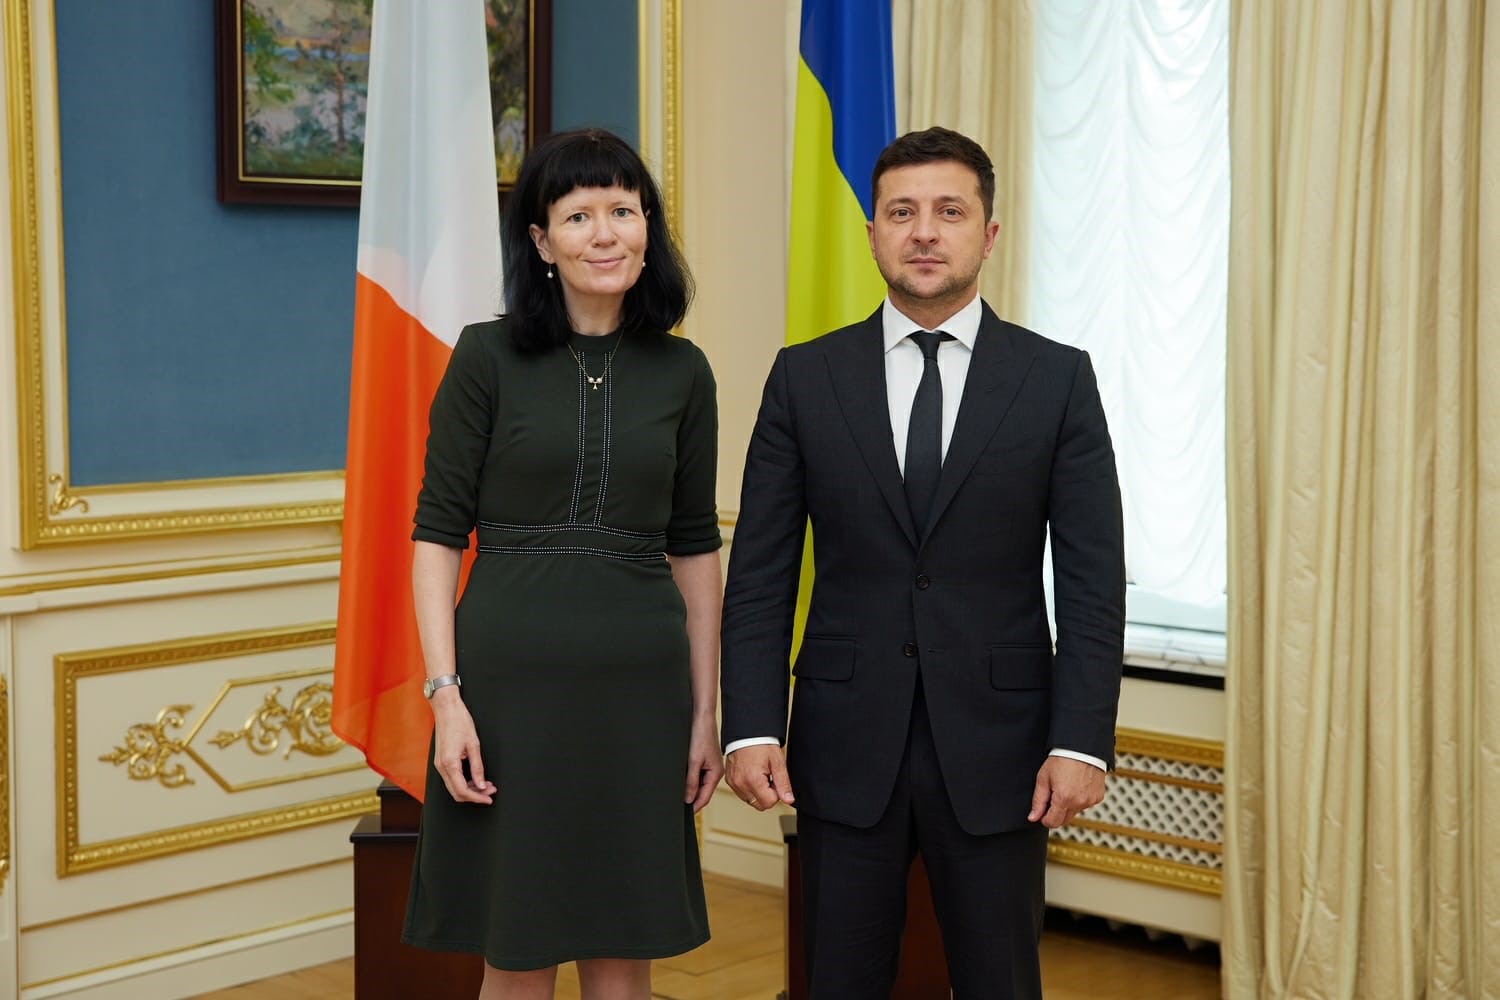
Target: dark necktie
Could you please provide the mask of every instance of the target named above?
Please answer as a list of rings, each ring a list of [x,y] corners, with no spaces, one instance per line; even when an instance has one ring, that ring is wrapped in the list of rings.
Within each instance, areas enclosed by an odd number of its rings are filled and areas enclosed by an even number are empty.
[[[942,461],[942,385],[937,360],[938,349],[941,342],[955,339],[947,333],[918,331],[911,334],[910,338],[922,352],[924,360],[923,371],[913,402],[907,438],[904,471],[905,491],[918,535],[925,532],[936,492]]]

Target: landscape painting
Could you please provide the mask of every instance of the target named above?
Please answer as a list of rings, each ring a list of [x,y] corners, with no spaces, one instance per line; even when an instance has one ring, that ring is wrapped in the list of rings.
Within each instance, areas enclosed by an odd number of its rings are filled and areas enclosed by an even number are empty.
[[[321,204],[357,204],[362,164],[374,0],[219,0],[219,200]],[[550,112],[550,0],[484,0],[497,178],[502,191],[512,185],[529,144],[544,131]]]

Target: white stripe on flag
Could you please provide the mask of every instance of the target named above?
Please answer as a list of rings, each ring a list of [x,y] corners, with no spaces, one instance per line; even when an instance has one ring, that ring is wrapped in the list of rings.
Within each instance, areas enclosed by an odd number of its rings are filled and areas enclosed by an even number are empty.
[[[497,184],[483,0],[376,0],[373,16],[357,270],[386,290],[403,310],[417,319],[428,331],[451,346],[464,325],[493,318],[502,306]]]

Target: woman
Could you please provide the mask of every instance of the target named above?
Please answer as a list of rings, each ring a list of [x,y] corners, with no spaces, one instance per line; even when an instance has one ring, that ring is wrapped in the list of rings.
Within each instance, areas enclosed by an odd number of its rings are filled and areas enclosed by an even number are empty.
[[[700,349],[671,333],[691,299],[691,280],[673,242],[657,187],[636,152],[609,132],[591,129],[546,138],[525,159],[503,223],[508,314],[463,330],[432,406],[424,482],[415,514],[413,588],[436,731],[404,941],[430,948],[481,952],[487,960],[481,997],[551,997],[558,962],[577,961],[584,997],[650,997],[650,959],[686,952],[707,940],[708,929],[692,814],[707,804],[722,773],[715,718],[721,545],[714,499],[717,422],[714,380]],[[479,553],[455,613],[461,553],[476,526]]]

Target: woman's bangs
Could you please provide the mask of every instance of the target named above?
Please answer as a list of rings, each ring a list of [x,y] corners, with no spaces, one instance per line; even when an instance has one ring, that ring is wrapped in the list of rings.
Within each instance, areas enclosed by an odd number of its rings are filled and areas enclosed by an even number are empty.
[[[547,209],[560,198],[578,188],[604,188],[618,186],[641,196],[644,202],[650,188],[640,174],[639,161],[628,148],[612,148],[613,144],[599,141],[590,136],[580,136],[569,142],[552,157],[539,186],[540,203],[537,207],[539,216],[545,216]]]

